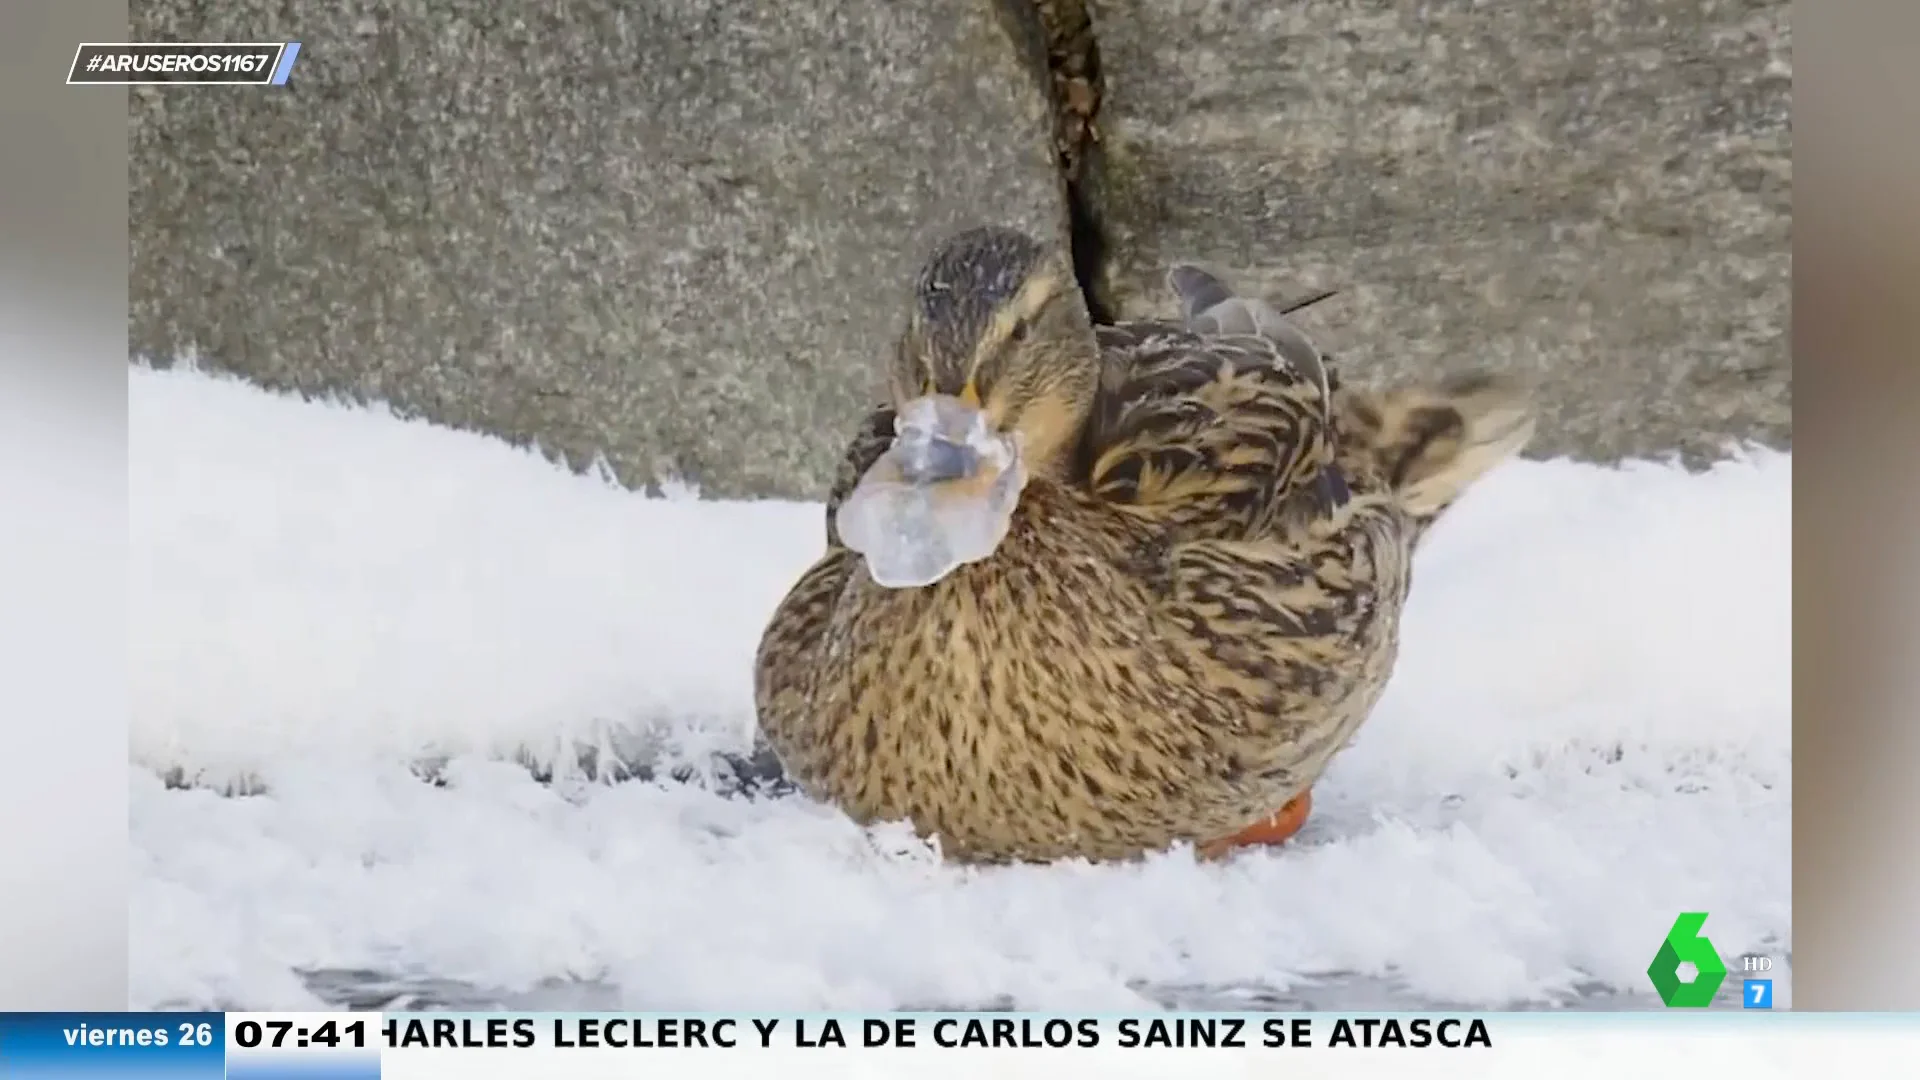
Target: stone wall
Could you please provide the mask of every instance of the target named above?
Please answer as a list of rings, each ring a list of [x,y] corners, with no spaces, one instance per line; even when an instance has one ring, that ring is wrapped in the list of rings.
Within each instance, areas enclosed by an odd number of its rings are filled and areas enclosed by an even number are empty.
[[[1331,287],[1342,293],[1300,315],[1350,371],[1379,377],[1484,363],[1531,374],[1541,383],[1546,415],[1532,452],[1606,458],[1680,450],[1698,461],[1733,436],[1784,444],[1792,430],[1789,346],[1791,177],[1788,5],[1774,0],[1553,0],[1536,4],[1405,0],[1094,0],[1094,24],[1106,89],[1099,107],[1110,307],[1123,315],[1165,308],[1159,279],[1169,258],[1198,259],[1223,271],[1241,287],[1283,297]]]
[[[132,108],[133,347],[158,362],[186,353],[270,385],[379,398],[444,423],[498,433],[584,464],[602,454],[630,484],[680,474],[715,494],[819,495],[899,321],[908,273],[935,237],[970,223],[1006,221],[1074,247],[1099,307],[1119,315],[1168,310],[1158,279],[1168,258],[1200,258],[1244,286],[1282,297],[1315,287],[1343,290],[1308,314],[1350,372],[1367,379],[1482,361],[1537,373],[1549,411],[1540,447],[1595,457],[1710,448],[1729,436],[1788,439],[1789,45],[1784,2],[1593,0],[1527,5],[1245,0],[610,0],[523,9],[484,1],[133,0],[133,40],[303,40],[285,89],[135,90]]]

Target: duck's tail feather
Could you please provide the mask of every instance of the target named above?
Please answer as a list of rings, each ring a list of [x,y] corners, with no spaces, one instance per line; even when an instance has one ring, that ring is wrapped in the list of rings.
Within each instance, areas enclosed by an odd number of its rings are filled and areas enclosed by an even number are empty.
[[[1339,394],[1339,421],[1345,453],[1362,455],[1376,467],[1411,515],[1423,523],[1431,523],[1489,470],[1521,452],[1533,435],[1536,423],[1529,387],[1519,378],[1486,372],[1472,372],[1447,377],[1435,384],[1377,392],[1353,391]]]

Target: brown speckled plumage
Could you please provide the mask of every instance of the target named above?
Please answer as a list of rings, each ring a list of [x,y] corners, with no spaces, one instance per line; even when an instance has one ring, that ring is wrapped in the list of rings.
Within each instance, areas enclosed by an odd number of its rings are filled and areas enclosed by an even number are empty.
[[[1416,537],[1475,477],[1520,448],[1531,426],[1516,388],[1487,376],[1387,394],[1334,389],[1259,336],[1198,336],[1174,321],[1092,328],[1064,260],[1016,233],[987,228],[954,238],[926,264],[891,372],[896,402],[923,392],[976,393],[991,419],[1023,436],[1033,474],[998,552],[923,589],[882,589],[833,534],[832,513],[892,437],[892,405],[878,407],[855,436],[828,505],[828,550],[782,601],[762,639],[755,672],[759,719],[768,742],[801,788],[863,822],[909,819],[959,861],[1125,858],[1178,841],[1215,842],[1265,817],[1312,784],[1373,708],[1391,672]]]

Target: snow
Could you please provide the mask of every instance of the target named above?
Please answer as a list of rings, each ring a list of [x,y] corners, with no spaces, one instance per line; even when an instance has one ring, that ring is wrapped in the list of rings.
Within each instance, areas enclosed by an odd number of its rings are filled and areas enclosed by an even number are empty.
[[[683,488],[648,498],[487,438],[396,418],[388,410],[303,401],[188,369],[130,369],[132,1005],[294,1009],[340,1003],[317,988],[357,982],[464,987],[527,1007],[871,1009],[1009,1004],[1038,1009],[1137,1009],[1202,992],[1210,1002],[1315,1001],[1315,987],[1349,987],[1341,1006],[1574,1004],[1597,998],[1657,1006],[1644,970],[1679,911],[1702,911],[1721,954],[1770,953],[1779,1006],[1790,1005],[1790,455],[1757,450],[1700,475],[1655,462],[1610,469],[1562,461],[1514,463],[1494,472],[1444,521],[1420,556],[1400,665],[1377,714],[1316,790],[1316,816],[1296,845],[1202,866],[1184,849],[1119,866],[947,868],[899,825],[863,830],[802,797],[745,798],[708,779],[600,782],[568,772],[581,747],[700,763],[751,738],[751,660],[764,619],[823,542],[817,504],[703,501]],[[420,761],[441,762],[438,786],[417,774]],[[516,760],[560,770],[548,785]]]

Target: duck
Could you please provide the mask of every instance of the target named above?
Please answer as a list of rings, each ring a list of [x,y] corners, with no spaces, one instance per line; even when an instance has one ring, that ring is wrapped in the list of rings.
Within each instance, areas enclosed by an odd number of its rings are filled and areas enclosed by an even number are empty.
[[[1168,274],[1184,316],[1095,324],[1067,253],[1017,229],[985,225],[950,235],[935,246],[914,278],[882,394],[853,432],[826,498],[825,550],[776,605],[755,651],[754,696],[760,735],[794,787],[864,825],[904,821],[956,864],[1126,861],[1187,844],[1202,860],[1286,842],[1306,824],[1314,785],[1374,709],[1394,668],[1415,550],[1428,530],[1481,476],[1525,447],[1534,425],[1525,385],[1483,369],[1380,390],[1342,385],[1336,366],[1266,303],[1235,295],[1222,279],[1187,263]],[[927,585],[882,586],[836,528],[837,511],[893,443],[901,411],[920,398],[961,402],[1018,445],[1027,476],[997,547]],[[979,485],[990,462],[956,453],[927,484]]]

